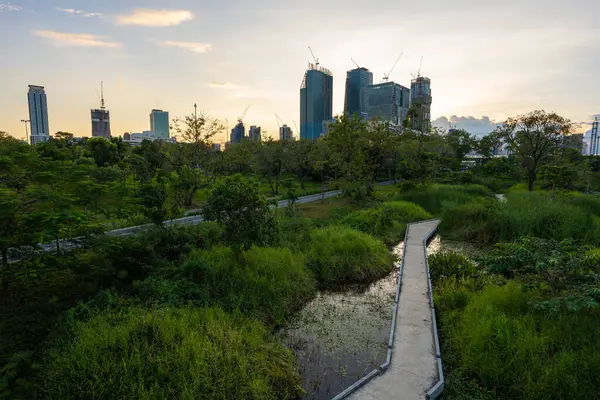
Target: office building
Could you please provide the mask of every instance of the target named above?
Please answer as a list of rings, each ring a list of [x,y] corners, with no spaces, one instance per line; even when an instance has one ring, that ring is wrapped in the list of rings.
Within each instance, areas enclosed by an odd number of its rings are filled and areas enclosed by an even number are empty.
[[[600,122],[597,116],[592,124],[590,148],[589,149],[589,155],[598,155],[599,153],[599,128]]]
[[[261,127],[259,126],[251,126],[249,130],[249,134],[248,136],[249,140],[259,142],[261,142]]]
[[[369,86],[373,85],[373,74],[367,69],[363,67],[347,71],[345,94],[344,113],[349,116],[356,114],[364,118],[368,117],[367,106],[367,91]]]
[[[410,90],[403,86],[393,82],[386,82],[369,86],[366,91],[367,107],[368,118],[374,118],[383,120],[388,122],[393,126],[401,126],[402,122],[406,119],[409,110],[410,102]]]
[[[309,67],[304,76],[300,91],[300,138],[303,140],[316,140],[322,135],[323,129],[323,121],[332,119],[333,97],[333,77],[331,71],[314,64],[309,64]]]
[[[169,123],[169,112],[161,110],[153,109],[150,114],[150,129],[154,134],[157,138],[166,139],[170,138]]]
[[[104,109],[92,109],[91,111],[92,133],[92,137],[102,137],[110,141],[111,136],[110,123],[110,118],[109,111]]]
[[[413,109],[414,115],[412,121],[412,129],[427,133],[431,128],[431,106],[432,102],[431,89],[431,82],[429,78],[419,76],[411,81],[411,108]]]
[[[144,140],[152,141],[161,140],[170,143],[176,143],[176,138],[171,138],[165,139],[161,137],[157,137],[152,131],[144,131],[140,133],[129,133],[127,132],[123,134],[123,142],[127,143],[133,146],[137,146],[141,144]]]
[[[285,124],[279,128],[279,133],[280,141],[293,141],[293,133],[291,128]]]
[[[48,120],[47,97],[43,86],[29,85],[28,98],[29,114],[30,126],[31,130],[30,135],[30,142],[32,145],[49,140],[50,134]]]
[[[244,125],[242,121],[238,120],[238,124],[231,130],[230,143],[241,143],[241,142],[245,137],[245,129]]]
[[[216,151],[220,152],[221,150],[221,144],[217,143],[213,143],[212,145],[212,149],[215,151]]]
[[[330,131],[332,126],[336,123],[336,119],[334,118],[331,119],[322,121],[322,136],[326,136]]]

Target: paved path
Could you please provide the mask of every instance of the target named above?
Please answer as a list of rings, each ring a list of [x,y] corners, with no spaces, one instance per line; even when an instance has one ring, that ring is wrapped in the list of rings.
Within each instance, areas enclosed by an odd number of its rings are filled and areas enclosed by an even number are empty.
[[[393,343],[391,364],[387,370],[367,383],[349,398],[355,400],[382,400],[393,399],[410,400],[425,399],[427,391],[431,389],[438,380],[438,372],[432,321],[432,313],[429,296],[428,279],[425,262],[424,241],[438,226],[439,220],[411,224],[405,244],[404,263],[396,326]]]

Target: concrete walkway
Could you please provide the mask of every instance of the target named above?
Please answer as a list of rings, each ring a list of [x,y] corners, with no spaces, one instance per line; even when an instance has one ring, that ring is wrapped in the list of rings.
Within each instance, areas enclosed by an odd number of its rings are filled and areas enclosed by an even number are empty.
[[[430,235],[437,227],[440,221],[434,220],[411,224],[405,243],[404,262],[397,317],[393,342],[391,364],[385,372],[368,382],[349,398],[355,400],[374,400],[395,399],[410,400],[425,399],[427,393],[438,380],[438,367],[436,355],[432,321],[432,310],[430,304],[428,278],[425,258],[424,239]]]

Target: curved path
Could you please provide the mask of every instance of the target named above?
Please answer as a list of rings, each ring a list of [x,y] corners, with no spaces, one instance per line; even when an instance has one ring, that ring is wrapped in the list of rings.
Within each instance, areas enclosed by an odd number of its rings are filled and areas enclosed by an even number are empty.
[[[400,269],[401,279],[401,287],[397,301],[397,307],[390,337],[391,351],[388,351],[388,362],[382,365],[372,380],[368,381],[359,389],[351,395],[342,395],[336,398],[349,398],[355,400],[381,400],[394,399],[411,400],[435,398],[440,394],[443,384],[443,377],[440,377],[441,362],[432,300],[426,255],[426,243],[436,231],[440,220],[433,220],[410,224],[406,235],[403,258]]]

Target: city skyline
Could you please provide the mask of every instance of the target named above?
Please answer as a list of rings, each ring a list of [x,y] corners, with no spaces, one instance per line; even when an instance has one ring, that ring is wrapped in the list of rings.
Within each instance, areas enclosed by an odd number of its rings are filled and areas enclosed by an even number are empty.
[[[598,2],[583,0],[574,5],[566,1],[547,1],[542,11],[536,4],[511,1],[490,5],[463,2],[450,5],[438,0],[416,6],[406,2],[379,1],[365,9],[334,1],[319,7],[325,12],[314,15],[309,11],[320,3],[310,0],[300,5],[288,5],[269,0],[253,6],[237,1],[199,5],[191,1],[138,1],[134,4],[112,1],[14,1],[0,13],[0,48],[5,58],[0,69],[0,129],[23,139],[25,132],[20,120],[28,116],[27,104],[23,99],[23,89],[32,84],[45,86],[48,97],[48,112],[53,135],[58,129],[87,137],[91,132],[89,110],[98,107],[97,81],[105,80],[105,95],[114,136],[146,129],[149,110],[156,108],[168,109],[172,118],[192,113],[194,102],[214,116],[228,121],[230,129],[247,104],[253,104],[246,123],[263,127],[271,137],[277,137],[278,129],[272,114],[277,113],[288,127],[299,121],[298,85],[308,62],[313,60],[307,46],[334,75],[333,115],[344,112],[344,77],[354,66],[351,57],[374,73],[374,83],[379,83],[400,52],[404,53],[390,80],[408,87],[411,73],[417,72],[420,59],[424,55],[422,74],[435,82],[435,100],[432,107],[432,120],[475,117],[476,121],[497,121],[538,108],[555,111],[577,122],[586,122],[583,132],[591,127],[592,115],[600,112],[600,83],[595,77],[600,55],[592,50],[600,46],[599,27],[593,16],[600,10]],[[225,23],[229,26],[244,26],[244,30],[220,28]],[[257,23],[244,24],[249,19]]]

